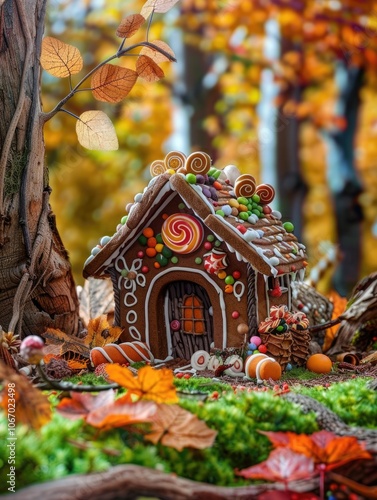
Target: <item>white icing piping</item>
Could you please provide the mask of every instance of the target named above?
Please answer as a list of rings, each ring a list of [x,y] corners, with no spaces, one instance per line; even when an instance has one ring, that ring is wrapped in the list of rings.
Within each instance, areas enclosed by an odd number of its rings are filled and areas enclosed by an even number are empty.
[[[145,340],[148,346],[150,345],[149,338],[149,305],[150,297],[152,293],[154,285],[156,281],[166,274],[179,271],[195,273],[201,275],[214,287],[218,294],[220,299],[220,306],[222,315],[223,331],[223,344],[222,348],[225,349],[227,340],[227,327],[224,296],[222,289],[214,282],[210,278],[207,272],[197,269],[191,269],[189,272],[188,269],[184,267],[178,267],[174,266],[174,267],[167,269],[163,271],[153,278],[148,289],[146,297],[145,308]]]

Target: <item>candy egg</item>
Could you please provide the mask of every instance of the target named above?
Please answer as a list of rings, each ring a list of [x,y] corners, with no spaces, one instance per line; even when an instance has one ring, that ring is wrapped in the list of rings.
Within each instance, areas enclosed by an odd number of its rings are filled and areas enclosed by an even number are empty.
[[[201,350],[199,350],[194,353],[191,358],[191,367],[197,370],[204,370],[207,368],[210,357],[210,355],[207,351]]]
[[[282,372],[282,368],[276,360],[272,358],[265,358],[267,359],[260,360],[257,365],[256,370],[256,376],[257,380],[267,380],[271,378],[273,380],[279,380],[281,376]]]
[[[323,354],[318,353],[313,355],[308,358],[306,365],[307,369],[315,373],[321,374],[325,374],[330,372],[332,367],[332,362],[329,357]]]
[[[250,343],[252,343],[256,345],[258,348],[261,344],[261,340],[260,337],[256,336],[252,336],[250,339]]]
[[[250,379],[252,378],[256,378],[256,370],[258,362],[264,359],[269,358],[264,354],[260,353],[258,354],[251,354],[253,355],[247,357],[245,363],[245,369],[246,377]]]

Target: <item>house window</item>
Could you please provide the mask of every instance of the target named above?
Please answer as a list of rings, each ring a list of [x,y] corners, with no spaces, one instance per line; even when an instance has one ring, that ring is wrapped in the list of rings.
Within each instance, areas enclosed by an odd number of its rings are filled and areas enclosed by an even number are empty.
[[[277,277],[269,277],[268,280],[267,287],[269,295],[273,297],[278,297],[285,293],[287,293],[290,285],[289,284],[289,276],[287,273],[286,275],[282,275]]]
[[[192,294],[193,295],[187,295],[183,297],[182,305],[181,309],[182,313],[182,329],[183,333],[193,335],[202,335],[206,333],[205,328],[204,308],[202,302],[196,295]]]

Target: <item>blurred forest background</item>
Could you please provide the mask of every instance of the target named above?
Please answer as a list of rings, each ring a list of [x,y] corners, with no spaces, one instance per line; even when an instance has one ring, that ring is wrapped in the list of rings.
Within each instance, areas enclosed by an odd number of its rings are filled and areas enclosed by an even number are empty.
[[[332,0],[181,0],[169,13],[154,17],[149,40],[165,40],[174,49],[178,62],[162,64],[166,77],[156,83],[138,82],[128,97],[117,106],[94,102],[90,92],[79,92],[71,102],[70,110],[79,115],[85,110],[102,109],[113,119],[121,147],[116,152],[97,152],[84,150],[77,142],[74,119],[62,112],[47,124],[45,137],[53,191],[51,199],[62,238],[69,252],[77,284],[82,284],[81,271],[85,260],[102,235],[112,235],[125,212],[125,205],[144,188],[149,178],[149,164],[174,149],[188,154],[195,150],[208,151],[217,167],[233,164],[255,176],[258,182],[269,182],[278,189],[273,207],[282,211],[284,219],[295,223],[295,233],[308,247],[310,265],[314,266],[321,257],[320,244],[325,241],[338,242],[343,258],[333,279],[338,292],[348,295],[358,278],[377,270],[377,58],[377,1]],[[51,0],[48,5],[48,24],[46,33],[81,49],[87,71],[115,51],[121,40],[115,36],[116,28],[126,15],[139,12],[144,2],[136,0]],[[68,82],[55,79],[44,72],[42,100],[45,111],[49,111],[68,91]],[[144,38],[146,32],[141,29],[131,42]],[[124,58],[120,65],[132,67],[132,58]]]

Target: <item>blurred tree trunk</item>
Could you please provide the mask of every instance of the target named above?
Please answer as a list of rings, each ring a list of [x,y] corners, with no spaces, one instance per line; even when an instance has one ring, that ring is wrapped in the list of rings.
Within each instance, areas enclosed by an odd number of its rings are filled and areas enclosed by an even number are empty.
[[[336,290],[343,296],[349,296],[359,277],[362,250],[361,245],[363,213],[358,197],[363,190],[361,182],[356,171],[354,149],[358,116],[360,105],[360,91],[363,85],[364,73],[363,68],[349,67],[351,68],[340,67],[338,76],[340,92],[339,101],[339,115],[344,117],[346,126],[328,134],[328,179],[333,201],[336,220],[337,240],[341,254],[341,260],[335,272],[333,283]]]
[[[45,151],[43,135],[43,116],[40,103],[40,72],[39,57],[44,27],[46,0],[5,0],[0,7],[0,100],[2,104],[2,114],[0,122],[0,324],[4,330],[14,330],[24,337],[30,334],[40,334],[48,327],[60,328],[70,334],[77,334],[79,325],[78,302],[67,254],[55,226],[55,218],[49,206],[48,172],[44,162]]]

